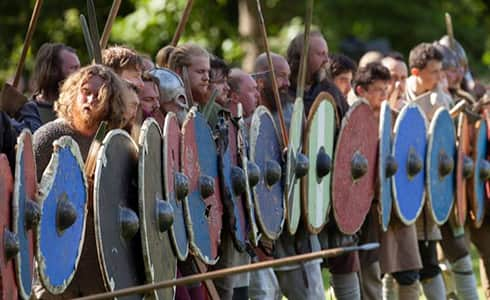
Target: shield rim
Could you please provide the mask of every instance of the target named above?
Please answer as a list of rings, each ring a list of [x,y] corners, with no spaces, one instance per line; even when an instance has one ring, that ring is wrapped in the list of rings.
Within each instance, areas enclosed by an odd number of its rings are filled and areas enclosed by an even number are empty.
[[[485,184],[485,181],[481,180],[479,174],[478,161],[486,160],[486,152],[480,153],[480,149],[478,147],[479,139],[481,138],[487,141],[487,135],[488,125],[485,119],[481,119],[474,125],[475,133],[474,135],[475,139],[473,145],[473,153],[472,157],[474,162],[474,166],[473,175],[470,180],[471,190],[469,202],[471,204],[469,208],[471,213],[475,215],[474,219],[470,217],[475,228],[480,228],[483,224],[485,216],[485,202],[483,198],[481,202],[483,203],[481,210],[482,210],[481,219],[477,219],[476,209],[478,204],[478,183]],[[485,191],[482,196],[485,197]]]
[[[104,138],[97,153],[96,165],[94,174],[93,191],[93,207],[94,217],[93,215],[97,255],[98,259],[104,286],[109,291],[114,291],[115,286],[110,281],[114,282],[113,278],[108,278],[107,264],[104,255],[104,248],[101,241],[100,221],[99,212],[99,187],[102,169],[107,163],[107,159],[105,153],[106,146],[112,137],[118,135],[122,135],[130,140],[132,145],[134,148],[136,153],[138,153],[138,146],[128,133],[122,129],[117,128],[109,131]]]
[[[168,124],[170,123],[171,119],[175,119],[178,125],[179,123],[176,114],[172,112],[168,112],[165,118],[163,130],[162,129],[163,145],[162,149],[163,151],[163,170],[164,174],[163,179],[165,195],[167,199],[169,199],[168,190],[166,187],[169,185],[168,180],[168,174],[166,174],[167,156],[169,143],[167,141]],[[185,261],[189,254],[189,239],[188,235],[187,228],[185,228],[185,232],[187,237],[187,243],[185,253],[181,253],[181,252],[177,245],[176,234],[175,235],[174,225],[172,225],[170,229],[169,234],[173,248],[175,254],[180,261]],[[181,155],[180,151],[179,151],[177,160],[178,159],[179,171],[181,171]],[[181,132],[181,127],[179,124],[179,150],[181,145],[182,136]],[[182,208],[184,212],[184,202],[187,202],[187,196],[182,201]],[[187,220],[185,220],[185,224],[187,224]]]
[[[345,228],[341,228],[337,222],[338,218],[335,208],[334,201],[335,203],[334,190],[337,185],[333,185],[337,167],[336,168],[336,163],[339,150],[340,151],[338,142],[345,128],[350,120],[353,113],[360,105],[367,105],[370,110],[372,111],[371,105],[363,98],[357,98],[354,102],[349,108],[349,109],[342,120],[341,125],[339,132],[337,136],[334,154],[335,159],[333,164],[332,181],[332,186],[331,190],[332,196],[332,208],[334,216],[335,221],[340,232],[347,235],[351,235],[358,232],[364,222],[360,222],[356,229],[352,231],[346,231]],[[368,214],[374,200],[375,190],[374,183],[373,181],[372,195],[368,201],[370,202],[368,208],[365,213],[364,220]],[[374,176],[376,176],[376,170],[377,166],[378,165],[374,164]],[[368,164],[368,169],[371,164]],[[377,141],[376,146],[377,148]]]
[[[275,134],[280,145],[280,141],[276,125],[272,116],[269,110],[263,105],[259,105],[253,113],[251,122],[249,139],[250,143],[249,155],[252,162],[255,162],[255,147],[258,137],[258,129],[254,125],[259,121],[260,115],[265,114],[271,119]],[[286,217],[286,205],[284,197],[284,193],[282,193],[282,203],[283,211],[281,220],[279,228],[279,232],[275,233],[272,232],[267,229],[262,217],[264,217],[259,209],[256,209],[255,212],[257,217],[259,228],[262,234],[267,238],[271,240],[276,240],[281,234],[283,230]],[[258,204],[256,189],[252,187],[254,206],[257,207],[261,206]],[[263,177],[263,174],[260,175]]]
[[[43,285],[49,292],[55,295],[63,293],[72,281],[76,273],[84,245],[88,208],[88,182],[85,174],[83,161],[79,147],[75,140],[69,136],[64,136],[53,142],[53,152],[50,160],[46,168],[43,173],[40,184],[38,186],[38,193],[37,200],[42,209],[44,203],[50,192],[57,175],[59,163],[59,152],[61,148],[66,148],[70,151],[78,165],[82,174],[82,178],[85,189],[85,195],[84,214],[82,224],[82,234],[78,249],[78,254],[75,260],[75,269],[65,280],[62,285],[58,286],[51,284],[49,277],[44,271],[45,269],[45,261],[40,246],[41,232],[43,217],[40,218],[39,226],[36,229],[36,242],[35,249],[36,259],[38,264],[37,269]]]
[[[391,219],[391,216],[393,209],[392,178],[386,179],[385,159],[387,155],[391,155],[393,152],[393,133],[392,128],[393,124],[392,119],[392,111],[388,101],[384,100],[381,104],[380,110],[379,131],[378,169],[379,183],[379,198],[381,226],[384,233],[388,230]],[[384,194],[385,183],[389,185],[387,188],[390,195],[389,204],[389,212],[388,216],[383,215],[385,202],[382,198]],[[389,139],[388,144],[389,146],[387,150],[383,146],[385,137]],[[388,131],[389,135],[387,137],[385,132]],[[388,129],[385,127],[389,125]]]
[[[309,152],[309,140],[313,117],[322,103],[323,101],[329,102],[333,109],[334,114],[333,115],[334,120],[332,136],[333,141],[333,145],[335,145],[335,129],[338,123],[337,108],[333,96],[329,93],[325,91],[321,91],[315,99],[310,109],[307,119],[303,144],[304,146],[304,152],[306,156]],[[303,215],[308,232],[312,234],[317,234],[321,232],[328,221],[328,217],[331,210],[331,206],[332,198],[331,194],[332,182],[332,172],[329,173],[330,181],[330,191],[328,194],[328,201],[323,223],[318,227],[313,226],[310,221],[309,214],[309,207],[308,186],[309,184],[308,175],[302,179],[301,190],[301,207],[303,211]],[[334,153],[335,147],[332,147],[331,159],[334,161]]]
[[[29,129],[23,129],[17,139],[15,162],[16,165],[14,179],[14,187],[12,195],[12,228],[14,233],[18,236],[19,228],[18,229],[19,209],[19,195],[21,187],[20,184],[20,178],[24,173],[19,166],[22,159],[24,151],[29,151],[32,155],[34,162],[34,176],[36,176],[35,154],[32,145],[32,134]],[[23,299],[29,299],[32,294],[32,282],[34,266],[34,232],[35,228],[31,230],[31,238],[29,238],[27,233],[27,242],[30,247],[31,243],[33,247],[32,252],[31,262],[32,267],[31,272],[31,282],[29,283],[31,286],[31,291],[26,292],[22,283],[21,266],[19,265],[19,261],[22,250],[14,257],[14,265],[16,276],[18,291],[18,295]],[[31,148],[25,147],[25,139],[30,139]],[[34,194],[32,201],[36,200]],[[38,182],[35,178],[34,182]]]
[[[432,163],[431,155],[433,151],[434,144],[434,140],[438,137],[433,134],[439,121],[445,113],[450,120],[451,118],[447,109],[443,107],[439,107],[435,112],[427,132],[427,149],[425,166],[426,170],[430,170]],[[454,189],[452,192],[452,199],[451,204],[443,219],[438,219],[434,211],[432,203],[432,195],[431,188],[433,179],[430,175],[430,172],[426,172],[426,203],[429,209],[431,216],[433,220],[437,225],[441,225],[445,223],[451,215],[453,210],[454,200]],[[456,138],[455,133],[454,126],[451,126],[452,130],[451,133],[454,148],[456,144]],[[455,169],[451,172],[455,173]],[[450,134],[446,132],[445,134]]]
[[[400,124],[402,119],[407,113],[409,109],[416,109],[424,121],[424,125],[426,136],[426,144],[427,142],[427,118],[425,114],[422,110],[419,105],[413,102],[410,102],[403,107],[396,119],[393,131],[394,135],[392,146],[392,154],[395,158],[396,150],[395,146],[398,139],[398,135]],[[425,205],[426,193],[425,187],[424,185],[421,203],[415,216],[413,220],[409,220],[402,215],[400,209],[398,202],[397,195],[398,195],[396,187],[396,178],[394,175],[392,178],[392,189],[393,201],[396,213],[398,217],[403,224],[408,226],[414,224],[421,213]],[[423,156],[424,161],[425,159],[425,152]],[[425,169],[425,160],[423,166]],[[425,179],[424,182],[425,185]]]
[[[456,197],[455,204],[453,210],[453,214],[456,224],[463,226],[466,222],[468,211],[468,207],[467,203],[468,199],[467,193],[468,185],[468,180],[464,178],[462,165],[464,161],[459,159],[460,154],[464,156],[469,156],[468,149],[470,147],[469,142],[469,137],[468,133],[469,127],[467,116],[463,113],[460,113],[458,119],[457,137],[458,141],[458,145],[457,149],[458,155],[458,161],[456,177],[455,183],[456,191]],[[462,193],[464,200],[459,200],[458,193],[461,189],[465,189]],[[458,214],[458,212],[461,208],[462,214]],[[460,177],[462,181],[458,182],[458,177]],[[460,202],[463,205],[460,208]]]

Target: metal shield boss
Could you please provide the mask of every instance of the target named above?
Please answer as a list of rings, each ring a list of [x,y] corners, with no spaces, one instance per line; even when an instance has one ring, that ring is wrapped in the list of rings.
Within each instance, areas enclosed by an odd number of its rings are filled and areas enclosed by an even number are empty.
[[[174,217],[172,206],[167,200],[164,192],[162,152],[163,144],[161,133],[158,123],[152,118],[148,118],[143,123],[140,131],[139,142],[138,179],[140,228],[142,241],[143,259],[147,283],[152,283],[167,280],[175,279],[177,270],[177,260],[174,254],[170,240],[169,231],[173,223]],[[175,289],[172,288],[154,290],[148,297],[155,299],[173,299]]]
[[[295,100],[295,101],[291,118],[289,133],[289,144],[287,148],[286,174],[285,183],[286,216],[288,232],[292,235],[294,235],[298,227],[301,214],[301,190],[300,179],[307,174],[308,168],[308,158],[302,153],[303,129],[304,110],[303,99],[299,98]]]
[[[327,221],[331,203],[331,172],[333,159],[334,141],[336,125],[335,112],[335,108],[332,96],[325,92],[319,95],[314,102],[309,113],[304,140],[304,151],[308,158],[310,165],[307,175],[302,180],[302,208],[306,223],[306,227],[310,233],[317,234],[321,231]]]
[[[23,299],[29,299],[32,289],[32,275],[34,256],[34,246],[33,235],[40,218],[40,209],[39,205],[35,200],[37,189],[36,170],[32,142],[32,135],[28,129],[22,131],[17,140],[16,164],[15,169],[15,177],[13,195],[13,231],[17,236],[19,243],[19,251],[15,257],[15,267],[19,296]]]
[[[9,162],[5,154],[0,154],[0,216],[0,244],[1,248],[0,253],[0,263],[1,299],[4,300],[18,299],[18,292],[14,268],[14,259],[20,250],[19,240],[17,236],[12,230],[11,219],[12,221],[12,196],[14,181]]]
[[[237,147],[237,128],[231,121],[222,117],[218,123],[218,144],[220,177],[224,214],[227,219],[226,226],[228,224],[235,247],[240,251],[245,251],[247,240],[247,227],[245,215],[245,209],[242,197],[246,191],[246,178],[243,169],[238,166]]]
[[[456,198],[454,206],[454,219],[457,225],[462,226],[465,224],[467,213],[467,190],[468,188],[467,179],[473,175],[473,161],[470,155],[471,147],[470,142],[468,118],[465,113],[460,113],[458,117],[458,131],[457,129],[458,143],[456,171],[456,180],[455,184],[456,192]]]
[[[427,173],[426,177],[427,189],[427,204],[434,220],[439,225],[445,223],[449,217],[453,207],[454,201],[455,175],[456,141],[456,135],[453,121],[447,109],[439,107],[436,111],[429,127],[428,136],[428,144],[426,160],[426,167]]]
[[[413,102],[404,106],[396,120],[394,130],[393,155],[398,163],[398,170],[392,179],[395,211],[402,222],[407,225],[413,224],[421,212],[424,205],[425,195],[425,157],[427,145],[426,128],[427,119],[418,105]]]
[[[138,215],[138,147],[126,131],[115,129],[107,133],[98,152],[94,180],[94,218],[96,243],[100,266],[104,279],[105,288],[110,291],[138,285],[144,283],[144,268],[141,262],[142,252],[140,233],[140,221]],[[127,299],[140,299],[141,295],[127,296]]]
[[[379,120],[379,138],[378,165],[379,187],[379,201],[381,216],[381,224],[383,231],[387,231],[391,217],[393,203],[392,190],[392,178],[397,171],[398,167],[398,164],[392,154],[392,112],[388,102],[384,100],[381,105]]]
[[[274,120],[270,112],[263,106],[259,106],[253,114],[250,129],[250,158],[251,162],[257,165],[260,171],[259,180],[253,189],[253,193],[257,219],[260,231],[270,240],[274,240],[278,238],[282,231],[285,215],[285,206],[281,164],[282,160],[282,150]]]
[[[177,257],[180,261],[184,261],[187,257],[189,252],[189,242],[186,230],[184,211],[184,203],[189,192],[189,184],[188,179],[181,171],[180,152],[181,154],[180,127],[175,113],[167,113],[165,120],[163,131],[163,166],[164,188],[167,201],[171,204],[174,216],[172,225],[169,231],[174,251]]]
[[[487,121],[483,119],[475,123],[472,145],[473,145],[473,157],[474,165],[472,177],[469,180],[468,188],[469,188],[468,194],[469,198],[470,217],[476,228],[478,228],[482,225],[485,214],[485,184],[488,180],[490,176],[490,163],[486,160],[487,154]]]
[[[377,166],[377,136],[378,128],[375,116],[369,104],[363,100],[358,100],[352,105],[342,121],[340,132],[338,136],[335,152],[335,156],[332,179],[332,197],[335,220],[340,231],[345,234],[351,235],[359,230],[370,208],[374,195],[374,189]]]
[[[200,113],[191,110],[187,116],[182,128],[182,132],[181,151],[182,151],[181,162],[183,173],[189,178],[189,194],[185,203],[185,209],[186,223],[189,235],[190,247],[194,254],[207,264],[215,264],[218,258],[218,248],[220,241],[220,237],[222,226],[222,219],[223,209],[220,194],[221,196],[218,173],[218,154],[211,129],[204,118]]]
[[[44,172],[41,181],[38,199],[41,207],[41,217],[37,232],[36,254],[39,276],[45,288],[52,294],[59,294],[65,291],[75,275],[83,248],[86,222],[88,196],[87,192],[88,184],[85,176],[83,160],[78,145],[70,136],[64,136],[54,142],[51,159]]]

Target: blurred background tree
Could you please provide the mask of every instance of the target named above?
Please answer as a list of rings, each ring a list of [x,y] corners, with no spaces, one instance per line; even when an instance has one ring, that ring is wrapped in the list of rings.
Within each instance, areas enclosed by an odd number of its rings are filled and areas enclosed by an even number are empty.
[[[349,0],[339,1],[315,1],[313,24],[325,34],[331,52],[343,52],[357,60],[366,50],[379,49],[399,51],[407,57],[410,48],[422,41],[433,41],[445,34],[444,12],[449,12],[452,16],[456,38],[460,41],[467,51],[472,69],[479,76],[490,77],[490,1],[476,0],[416,0],[409,2],[374,0]],[[216,55],[224,57],[227,61],[250,70],[253,59],[263,49],[257,26],[255,0],[195,0],[194,7],[181,42],[191,41],[204,46]],[[160,48],[170,42],[185,5],[186,0],[124,0],[112,32],[110,44],[125,44],[153,57]],[[80,12],[86,14],[85,0],[44,0],[38,25],[25,68],[26,76],[32,71],[34,57],[41,44],[48,41],[63,42],[77,49],[83,64],[89,63],[79,23]],[[12,76],[20,54],[25,33],[35,0],[17,0],[13,1],[0,1],[0,58],[0,83]],[[301,31],[305,7],[304,1],[282,0],[261,0],[272,50],[284,54],[289,41],[297,32]],[[96,0],[99,28],[103,28],[112,3],[112,0]]]

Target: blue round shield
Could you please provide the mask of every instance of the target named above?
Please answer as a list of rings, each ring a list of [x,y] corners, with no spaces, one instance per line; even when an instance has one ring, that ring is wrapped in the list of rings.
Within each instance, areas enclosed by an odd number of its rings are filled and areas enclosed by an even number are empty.
[[[398,164],[398,170],[392,179],[394,202],[397,214],[402,222],[407,225],[413,224],[421,212],[424,205],[425,193],[425,175],[424,164],[427,146],[426,127],[427,121],[424,114],[418,105],[414,103],[410,103],[405,106],[400,113],[395,123],[394,132],[393,155]]]
[[[485,214],[485,180],[480,173],[485,164],[489,164],[486,160],[487,150],[487,122],[484,120],[479,120],[475,126],[473,149],[474,169],[472,179],[471,177],[469,186],[470,192],[469,194],[470,198],[470,214],[475,226],[479,227],[482,225]]]
[[[426,166],[427,174],[427,199],[429,208],[436,223],[440,225],[446,222],[450,215],[454,202],[455,176],[455,163],[457,155],[456,148],[456,137],[454,123],[447,109],[443,108],[439,108],[435,113],[429,128]]]
[[[41,208],[41,216],[40,223],[37,229],[37,242],[36,253],[39,274],[43,284],[48,291],[53,294],[60,294],[67,288],[76,272],[83,246],[87,211],[87,183],[83,168],[84,164],[77,144],[71,137],[65,136],[54,142],[54,149],[49,163],[44,172],[40,185],[39,197]],[[74,214],[74,222],[70,224],[63,224],[61,220],[62,214],[71,212],[63,211],[68,205]]]
[[[381,207],[381,223],[383,231],[387,230],[391,218],[392,206],[392,174],[388,174],[387,169],[392,152],[392,113],[388,101],[383,101],[381,105],[379,120],[379,156],[378,160],[379,186],[379,203]]]

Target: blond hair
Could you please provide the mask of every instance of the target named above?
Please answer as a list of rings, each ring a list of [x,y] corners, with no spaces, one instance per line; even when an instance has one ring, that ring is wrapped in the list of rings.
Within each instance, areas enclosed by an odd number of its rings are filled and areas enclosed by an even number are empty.
[[[170,52],[169,57],[167,62],[168,64],[168,68],[176,72],[183,67],[190,67],[193,57],[210,57],[209,53],[203,48],[197,45],[188,43],[190,44],[185,44],[181,46],[176,47]]]
[[[143,70],[143,61],[141,57],[135,50],[122,46],[114,46],[103,50],[102,55],[102,61],[103,65],[107,66],[113,69],[116,73],[120,75],[124,70]]]

